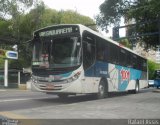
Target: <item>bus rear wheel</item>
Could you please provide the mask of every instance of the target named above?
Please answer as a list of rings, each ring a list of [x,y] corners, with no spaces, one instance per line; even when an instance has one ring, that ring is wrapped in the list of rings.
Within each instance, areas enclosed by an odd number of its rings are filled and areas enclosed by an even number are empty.
[[[134,91],[133,89],[133,94],[135,94],[139,93],[139,83],[137,79],[136,83]]]
[[[135,88],[134,93],[135,94],[139,93],[139,81],[137,79]]]
[[[135,89],[133,90],[129,90],[127,91],[131,94],[135,94],[139,93],[139,89],[140,91],[139,86],[139,81],[137,80],[135,85]]]
[[[97,98],[100,99],[102,99],[108,97],[108,86],[105,80],[101,80],[98,88]]]

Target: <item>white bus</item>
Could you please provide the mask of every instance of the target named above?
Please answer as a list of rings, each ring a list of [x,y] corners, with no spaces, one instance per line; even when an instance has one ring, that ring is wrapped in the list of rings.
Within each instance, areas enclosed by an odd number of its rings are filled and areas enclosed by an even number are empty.
[[[96,94],[98,98],[103,98],[107,97],[109,92],[130,91],[137,93],[140,88],[144,88],[148,86],[147,63],[146,59],[136,54],[130,50],[122,46],[118,43],[110,39],[106,38],[100,34],[82,25],[78,24],[68,25],[56,25],[40,29],[34,32],[33,43],[33,49],[32,72],[32,90],[42,91],[41,92],[57,94],[61,98],[67,97],[68,95],[77,94]]]

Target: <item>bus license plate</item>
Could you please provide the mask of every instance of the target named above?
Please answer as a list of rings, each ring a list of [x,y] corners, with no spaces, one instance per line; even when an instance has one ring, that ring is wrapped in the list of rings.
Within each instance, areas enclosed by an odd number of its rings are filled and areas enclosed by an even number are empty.
[[[46,84],[46,88],[49,90],[50,90],[54,89],[54,85],[52,84]]]

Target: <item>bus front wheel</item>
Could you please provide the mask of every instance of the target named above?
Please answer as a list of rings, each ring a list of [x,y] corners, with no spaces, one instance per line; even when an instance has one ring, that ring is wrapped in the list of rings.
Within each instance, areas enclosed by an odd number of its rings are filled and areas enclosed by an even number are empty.
[[[108,97],[108,86],[105,80],[101,80],[98,88],[97,98],[100,99],[102,99]]]

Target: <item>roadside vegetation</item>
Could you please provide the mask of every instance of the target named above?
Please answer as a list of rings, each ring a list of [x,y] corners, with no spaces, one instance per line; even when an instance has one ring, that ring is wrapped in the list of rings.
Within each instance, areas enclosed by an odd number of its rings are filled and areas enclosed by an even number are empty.
[[[19,59],[17,60],[9,60],[9,68],[16,68],[20,69],[30,66],[31,62],[31,52],[32,48],[29,45],[29,40],[31,40],[33,31],[46,26],[57,24],[65,24],[70,23],[74,24],[78,23],[86,25],[89,24],[95,24],[94,20],[86,16],[80,14],[76,11],[70,10],[65,10],[67,11],[62,10],[58,11],[53,9],[48,8],[42,1],[36,0],[0,0],[0,49],[4,49],[8,50],[12,49],[12,46],[16,44],[18,45]],[[145,0],[141,1],[137,0],[129,1],[131,0],[105,0],[100,7],[100,14],[96,16],[97,25],[103,29],[107,31],[110,25],[119,26],[122,17],[125,18],[125,22],[132,20],[140,24],[146,21],[146,20],[151,22],[159,20],[160,15],[159,11],[160,1],[154,0]],[[142,25],[138,25],[137,30],[137,34],[140,34],[156,32],[159,30],[157,25],[160,25],[157,23],[146,23]],[[140,41],[146,43],[147,47],[152,46],[156,46],[159,40],[159,36],[157,34],[154,36],[147,36],[139,37]],[[149,78],[152,79],[153,77],[153,71],[156,69],[160,69],[160,65],[154,62],[149,60],[148,62],[149,72]],[[123,39],[120,43],[131,49],[131,42],[127,39]],[[4,60],[0,58],[0,68],[4,68]],[[133,35],[135,35],[134,29],[128,29]],[[96,26],[93,26],[92,29],[96,30]]]
[[[149,79],[155,79],[154,76],[154,72],[155,70],[160,69],[160,64],[158,64],[150,60],[148,60],[148,71]]]
[[[153,47],[157,47],[155,46],[159,45],[159,37],[160,37],[158,32],[160,31],[160,1],[158,0],[105,0],[100,6],[100,12],[96,17],[96,21],[97,23],[103,30],[108,31],[109,26],[113,25],[115,27],[119,27],[123,17],[125,25],[129,25],[125,28],[127,29],[127,35],[132,39],[129,39],[131,43],[135,43],[138,40],[142,41],[141,42],[146,44],[146,49],[147,49],[152,46]]]
[[[52,25],[59,24],[85,24],[83,25],[95,24],[95,21],[89,17],[80,14],[76,11],[70,10],[62,10],[58,11],[54,9],[48,8],[42,1],[38,0],[22,0],[14,0],[8,1],[0,0],[0,49],[12,50],[12,46],[16,44],[18,45],[19,59],[17,60],[9,60],[9,68],[14,68],[21,69],[24,67],[29,67],[31,64],[31,51],[32,49],[28,41],[32,39],[33,30],[34,31],[40,28]],[[0,58],[0,68],[4,68],[4,60]],[[96,30],[96,26],[92,26],[92,29]]]

